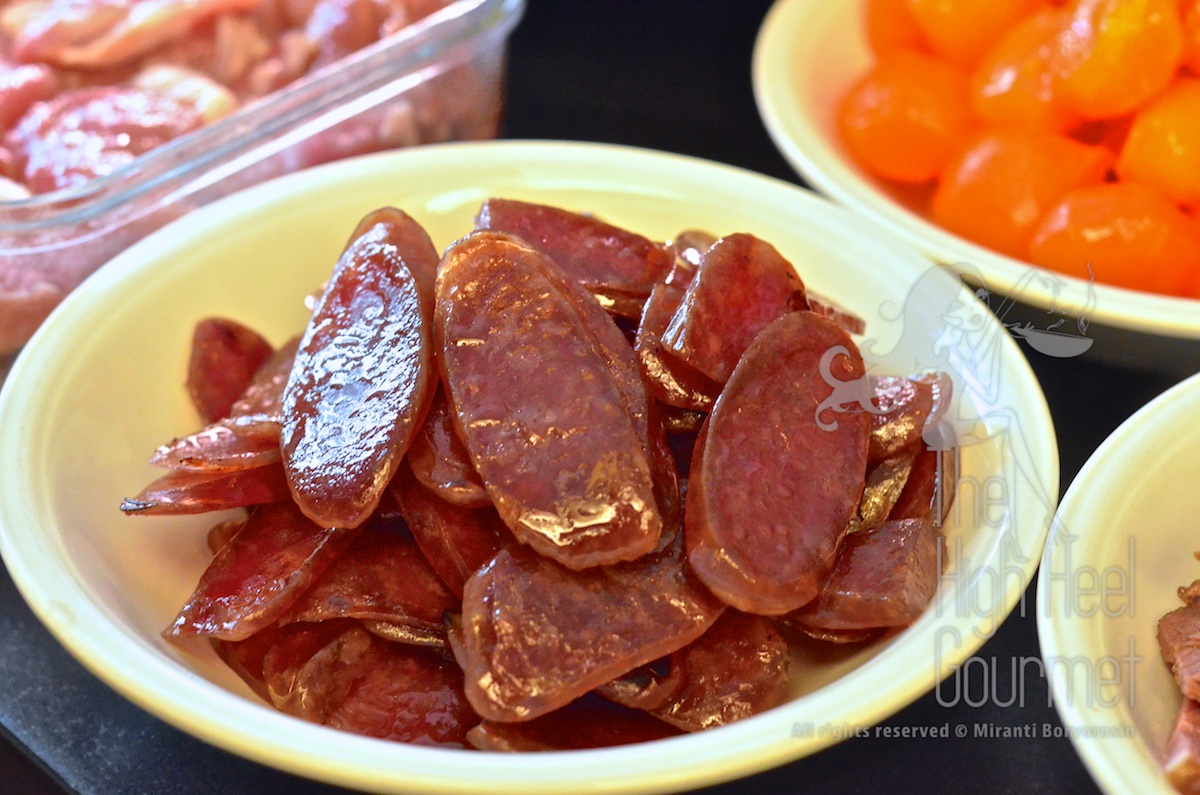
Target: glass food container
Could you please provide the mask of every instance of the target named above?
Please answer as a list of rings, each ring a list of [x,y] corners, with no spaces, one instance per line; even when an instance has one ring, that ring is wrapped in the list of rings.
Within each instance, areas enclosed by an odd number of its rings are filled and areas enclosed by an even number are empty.
[[[84,184],[13,201],[0,201],[0,384],[14,355],[50,312],[79,282],[124,248],[190,210],[242,188],[291,171],[354,155],[426,143],[496,137],[502,117],[506,43],[524,8],[524,0],[456,0],[411,25],[311,73],[209,125],[155,148],[108,174],[88,180]]]

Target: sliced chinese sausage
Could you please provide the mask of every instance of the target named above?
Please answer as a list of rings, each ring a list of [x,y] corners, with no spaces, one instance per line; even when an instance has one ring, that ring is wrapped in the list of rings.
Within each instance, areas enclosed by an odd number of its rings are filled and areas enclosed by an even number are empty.
[[[742,354],[761,330],[781,315],[792,311],[808,309],[805,287],[792,266],[773,246],[749,234],[733,234],[719,240],[705,253],[697,272],[661,337],[663,348],[722,385],[729,377]]]
[[[610,371],[608,359],[585,326],[572,302],[545,272],[558,267],[540,253],[510,236],[480,230],[455,243],[445,254],[438,280],[435,337],[443,378],[464,444],[499,514],[518,540],[576,570],[635,558],[655,548],[662,528],[647,449],[629,414],[625,396]]]
[[[931,430],[940,423],[947,409],[952,391],[952,381],[943,373],[931,371],[911,376],[870,376],[874,407],[869,456],[873,462],[905,450],[916,449],[921,441],[930,442]]]
[[[240,531],[217,552],[202,576],[196,589],[164,634],[168,636],[203,636],[225,640],[240,640],[273,623],[291,607],[318,576],[324,572],[355,537],[357,529],[323,528],[310,521],[288,500],[255,508]]]
[[[211,423],[228,416],[234,403],[243,393],[251,382],[256,371],[272,357],[274,349],[259,333],[246,326],[231,320],[213,317],[201,320],[194,328],[186,385],[194,405],[204,422]]]
[[[728,609],[705,634],[669,657],[675,688],[659,705],[642,707],[658,718],[685,731],[693,732],[728,724],[751,716],[777,705],[781,700],[788,673],[789,653],[787,642],[768,619]],[[627,706],[635,707],[646,698],[644,692],[631,701],[622,700],[619,689],[603,688],[598,692]]]
[[[263,415],[281,420],[283,394],[294,363],[300,340],[298,336],[281,346],[269,360],[261,366],[243,392],[233,404],[230,411],[230,417],[254,415]]]
[[[664,550],[631,562],[573,572],[523,546],[509,545],[466,583],[461,618],[450,627],[450,644],[465,674],[467,695],[476,711],[485,719],[504,722],[529,720],[563,706],[617,676],[662,657],[699,637],[718,618],[724,607],[694,578],[684,562],[680,537]]]
[[[216,421],[200,431],[174,440],[157,448],[151,459],[153,465],[173,469],[184,469],[215,472],[226,472],[276,464],[280,461],[280,426],[278,419],[263,415],[244,415]]]
[[[438,254],[419,224],[398,209],[386,208],[368,215],[359,225],[343,253],[305,331],[284,393],[282,446],[285,469],[294,499],[309,517],[323,526],[357,526],[371,514],[395,471],[432,398],[435,384],[429,333],[430,301],[419,287],[435,271]]]
[[[604,360],[621,396],[623,404],[650,464],[653,480],[655,500],[663,525],[663,544],[667,533],[678,529],[681,511],[679,486],[674,456],[667,441],[663,420],[656,404],[651,401],[639,371],[636,355],[619,327],[581,285],[571,279],[547,257],[532,258],[531,265],[539,268],[542,275],[553,283],[571,303],[585,331]],[[516,244],[521,244],[518,238],[505,238]]]
[[[476,219],[476,228],[507,232],[521,238],[553,259],[569,276],[610,306],[614,313],[636,318],[652,287],[665,276],[673,260],[673,254],[668,246],[653,242],[642,236],[591,217],[559,208],[508,199],[491,198],[484,203]]]
[[[425,559],[398,512],[381,509],[366,522],[356,538],[310,586],[278,621],[283,625],[298,622],[318,622],[343,618],[353,618],[396,627],[388,636],[420,645],[444,645],[445,632],[443,618],[445,611],[458,608],[459,601],[442,582]]]
[[[658,400],[668,405],[696,411],[709,411],[720,388],[719,384],[698,371],[689,364],[664,350],[661,337],[681,303],[694,272],[690,265],[681,265],[677,262],[666,279],[655,285],[645,305],[637,331],[635,350],[640,371],[649,392]]]
[[[864,530],[880,525],[889,518],[905,487],[917,455],[916,451],[909,450],[870,464],[866,479],[863,493],[858,510],[856,530]]]
[[[443,391],[439,390],[421,427],[413,438],[407,454],[407,460],[417,480],[447,502],[466,507],[482,507],[491,505],[481,479],[472,464],[469,455],[454,426],[451,410]]]
[[[389,487],[416,543],[432,568],[451,591],[460,599],[467,579],[492,559],[504,543],[507,531],[493,508],[465,508],[440,499],[420,483],[407,466],[401,466]]]
[[[467,734],[479,721],[463,693],[462,673],[454,663],[432,650],[394,643],[373,637],[370,653],[373,660],[346,698],[329,716],[324,725],[366,736],[420,745],[449,748],[469,748]]]
[[[787,622],[799,626],[839,632],[901,627],[911,624],[921,613],[933,597],[940,572],[940,535],[930,519],[906,519],[887,522],[877,527],[850,534],[841,550],[833,573],[813,601],[783,618]]]
[[[525,752],[580,750],[655,741],[680,734],[679,730],[644,712],[607,701],[593,694],[587,694],[565,707],[536,719],[518,723],[505,723],[485,720],[468,732],[467,739],[474,748],[486,751]]]
[[[946,450],[922,450],[917,454],[904,487],[889,515],[889,519],[929,518],[939,525],[947,518],[953,502],[957,479],[956,464],[957,456],[954,448]]]
[[[785,314],[763,330],[747,350],[718,400],[697,442],[690,475],[685,518],[689,562],[707,586],[729,604],[749,613],[784,614],[812,600],[832,569],[839,543],[861,499],[865,478],[870,416],[865,410],[838,412],[840,395],[864,378],[864,365],[856,347],[842,328],[810,311]]]
[[[268,628],[245,641],[219,643],[223,658],[239,662],[248,673],[242,675],[277,708],[310,721],[367,736],[417,744],[467,748],[466,732],[478,722],[463,694],[461,673],[451,662],[432,650],[392,643],[370,634],[357,622],[346,620]]]
[[[827,318],[841,326],[849,333],[859,335],[864,333],[866,329],[866,321],[852,311],[829,298],[807,289],[806,294],[810,310]]]
[[[267,698],[277,709],[313,722],[323,723],[344,700],[358,680],[365,675],[372,662],[369,656],[373,638],[352,619],[316,623],[269,627],[242,643],[253,644],[257,635],[267,635],[267,643],[260,662],[262,679]]]
[[[178,515],[195,514],[268,503],[288,499],[290,493],[282,467],[276,462],[250,468],[225,471],[174,470],[148,484],[136,497],[123,499],[119,509],[130,515]]]
[[[934,394],[932,384],[900,376],[873,376],[869,378],[872,389],[874,410],[870,441],[869,460],[877,461],[913,447],[919,442],[924,424],[932,408]]]

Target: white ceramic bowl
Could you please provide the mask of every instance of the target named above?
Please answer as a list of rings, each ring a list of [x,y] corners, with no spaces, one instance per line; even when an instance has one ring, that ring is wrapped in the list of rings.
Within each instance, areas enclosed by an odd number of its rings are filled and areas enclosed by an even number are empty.
[[[1189,374],[1200,369],[1200,300],[1161,296],[1100,284],[1057,274],[995,252],[947,232],[914,210],[903,194],[865,173],[848,155],[837,134],[836,111],[845,92],[868,69],[873,59],[867,45],[863,19],[865,0],[778,0],[762,24],[754,52],[753,81],[758,106],[768,131],[783,155],[811,186],[865,218],[881,226],[939,262],[978,272],[988,291],[1018,300],[1017,306],[1004,306],[1002,320],[1022,324],[1027,321],[1045,327],[1047,310],[1081,319],[1090,324],[1086,332],[1095,342],[1089,355],[1116,363],[1166,372]]]
[[[665,154],[586,144],[508,142],[436,146],[342,163],[292,175],[205,207],[127,250],[72,294],[20,356],[0,397],[0,551],[27,601],[62,643],[102,679],[147,710],[204,740],[269,765],[341,785],[390,792],[600,792],[681,790],[743,775],[809,754],[891,714],[924,693],[982,643],[1015,605],[1037,564],[1057,493],[1058,463],[1054,432],[1041,391],[1017,347],[967,289],[922,257],[846,212],[794,186],[721,165]],[[125,518],[116,507],[156,473],[145,461],[154,447],[197,423],[182,388],[190,330],[200,317],[219,314],[242,320],[279,343],[304,326],[303,297],[326,278],[347,236],[362,214],[386,203],[404,207],[442,247],[467,231],[481,201],[492,194],[531,199],[589,211],[662,240],[686,228],[753,232],[774,243],[799,267],[810,287],[839,300],[868,320],[864,350],[879,372],[905,373],[924,366],[949,368],[957,385],[953,415],[963,436],[959,517],[948,529],[951,560],[935,603],[911,629],[869,648],[798,658],[790,703],[737,725],[653,744],[586,752],[509,756],[410,747],[341,733],[282,715],[257,700],[206,648],[183,651],[158,636],[192,590],[208,558],[203,536],[210,518]]]
[[[1200,548],[1200,495],[1194,484],[1200,459],[1200,378],[1198,374],[1167,391],[1126,420],[1095,452],[1072,483],[1060,506],[1040,569],[1037,595],[1039,636],[1055,704],[1077,750],[1099,785],[1108,793],[1175,793],[1158,765],[1181,703],[1181,694],[1157,647],[1156,630],[1159,617],[1182,605],[1176,590],[1200,578],[1200,563],[1192,554]],[[1094,582],[1101,583],[1104,594],[1088,593]]]

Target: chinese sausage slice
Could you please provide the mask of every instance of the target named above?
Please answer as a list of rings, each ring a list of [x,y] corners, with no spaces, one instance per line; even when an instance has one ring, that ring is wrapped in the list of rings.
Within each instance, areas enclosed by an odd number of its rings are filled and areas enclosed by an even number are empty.
[[[851,386],[866,385],[862,358],[845,329],[812,312],[790,312],[774,321],[756,337],[731,375],[697,441],[689,482],[685,520],[689,562],[706,585],[727,603],[746,612],[773,615],[792,611],[814,598],[832,570],[840,542],[858,506],[864,488],[871,417],[865,410],[836,411]]]
[[[466,582],[461,617],[451,624],[448,640],[464,672],[467,698],[483,719],[502,722],[531,720],[565,705],[614,678],[672,652],[700,637],[725,609],[696,579],[684,562],[681,539],[678,535],[665,549],[630,562],[573,572],[521,545],[511,544]]]
[[[585,324],[571,299],[547,273],[559,271],[555,263],[513,236],[478,230],[447,249],[438,275],[434,335],[444,383],[463,442],[499,514],[518,540],[573,570],[634,559],[656,548],[662,528],[648,451],[630,415],[626,396],[610,369],[609,357]]]
[[[294,499],[306,515],[322,526],[358,526],[372,513],[401,460],[436,388],[429,333],[431,296],[421,294],[437,268],[438,253],[420,225],[400,210],[385,207],[366,216],[356,229],[315,308],[304,333],[284,394],[281,442],[285,469]]]

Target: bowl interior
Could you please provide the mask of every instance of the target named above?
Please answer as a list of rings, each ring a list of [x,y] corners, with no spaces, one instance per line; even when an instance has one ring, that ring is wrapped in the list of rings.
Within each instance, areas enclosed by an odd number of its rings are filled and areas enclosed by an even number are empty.
[[[96,273],[60,307],[21,354],[0,396],[0,459],[7,462],[0,483],[0,552],[28,602],[66,647],[109,684],[150,711],[203,739],[259,761],[331,782],[382,791],[555,791],[585,785],[597,791],[674,790],[733,777],[817,751],[843,737],[820,726],[869,725],[918,697],[982,643],[1016,603],[1037,564],[1057,493],[1058,462],[1053,429],[1040,389],[1010,336],[955,277],[843,211],[793,186],[727,167],[676,156],[606,146],[525,142],[439,145],[348,161],[295,174],[210,205],[137,244]],[[947,531],[950,559],[935,605],[909,630],[867,647],[797,649],[790,702],[763,715],[723,729],[666,741],[671,753],[648,746],[516,758],[409,747],[343,734],[287,717],[265,706],[202,644],[181,649],[158,636],[193,589],[209,558],[203,535],[215,517],[125,518],[116,506],[158,474],[146,461],[155,446],[199,426],[182,387],[192,326],[204,316],[225,315],[257,328],[277,345],[300,331],[306,320],[303,298],[326,279],[357,220],[376,207],[394,203],[422,222],[440,248],[466,233],[482,200],[496,194],[585,210],[660,240],[692,227],[723,233],[748,230],[775,244],[796,266],[810,288],[839,301],[868,321],[862,349],[876,373],[906,373],[929,366],[949,371],[955,380],[954,421],[961,446],[958,502]]]
[[[1090,332],[1098,339],[1092,355],[1145,368],[1149,356],[1153,367],[1191,374],[1200,368],[1200,301],[1156,295],[1098,284],[1048,271],[991,251],[943,230],[914,210],[922,198],[921,190],[892,188],[868,175],[849,158],[838,137],[836,115],[842,96],[873,62],[864,33],[865,0],[832,3],[819,0],[778,0],[764,22],[755,47],[753,73],[755,93],[761,115],[775,143],[794,168],[819,191],[894,234],[941,263],[952,265],[993,291],[1041,312],[1054,311],[1121,333]],[[1037,319],[1037,313],[1018,310],[1013,320]],[[1155,347],[1166,347],[1161,356],[1155,356]],[[1186,341],[1186,345],[1172,344],[1171,339]]]
[[[1078,750],[1099,784],[1108,792],[1175,792],[1162,774],[1159,764],[1182,700],[1169,668],[1162,662],[1156,636],[1159,617],[1182,605],[1176,590],[1200,578],[1195,529],[1200,499],[1193,486],[1200,436],[1194,420],[1200,410],[1200,377],[1193,377],[1157,398],[1124,423],[1090,458],[1063,499],[1039,572],[1038,601],[1039,634],[1057,708]]]

